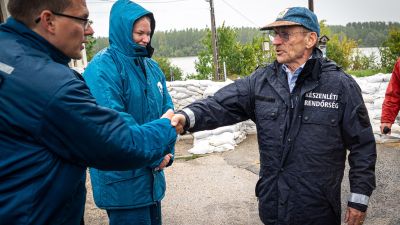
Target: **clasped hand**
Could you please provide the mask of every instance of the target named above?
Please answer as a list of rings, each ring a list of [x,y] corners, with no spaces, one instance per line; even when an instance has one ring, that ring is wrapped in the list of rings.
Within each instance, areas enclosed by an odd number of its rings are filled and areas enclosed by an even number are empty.
[[[174,111],[170,109],[162,115],[161,118],[166,118],[170,120],[171,121],[171,125],[175,127],[177,133],[180,134],[185,130],[183,128],[186,122],[185,116],[184,116],[181,114],[174,114]],[[163,160],[160,164],[155,170],[161,170],[165,168],[169,163],[173,156],[172,154],[169,154],[165,155]]]

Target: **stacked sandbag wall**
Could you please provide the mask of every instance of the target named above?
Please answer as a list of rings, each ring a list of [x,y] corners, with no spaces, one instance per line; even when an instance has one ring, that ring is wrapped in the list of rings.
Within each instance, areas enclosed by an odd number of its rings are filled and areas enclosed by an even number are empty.
[[[254,123],[249,120],[230,126],[220,128],[210,131],[203,131],[190,134],[193,139],[194,147],[188,151],[194,154],[200,154],[230,150],[234,149],[234,146],[244,140],[247,134],[251,134],[256,133],[256,128]],[[377,74],[373,76],[358,78],[354,78],[359,85],[362,91],[362,93],[369,115],[375,136],[378,142],[380,142],[380,119],[383,101],[386,89],[391,76],[391,74]],[[187,105],[197,100],[203,99],[214,94],[218,90],[226,85],[232,83],[232,81],[220,82],[215,82],[207,80],[189,80],[187,81],[181,81],[167,82],[167,86],[176,110],[181,109]],[[400,133],[400,127],[397,119],[395,123],[392,127],[393,134]]]

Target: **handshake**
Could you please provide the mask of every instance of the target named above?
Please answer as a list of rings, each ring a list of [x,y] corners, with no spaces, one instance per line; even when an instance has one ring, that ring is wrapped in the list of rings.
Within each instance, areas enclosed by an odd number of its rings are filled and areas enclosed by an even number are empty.
[[[173,110],[169,109],[168,111],[161,116],[161,118],[166,118],[170,120],[171,121],[171,125],[175,127],[177,134],[180,134],[184,132],[184,126],[186,123],[186,119],[184,115],[180,114],[175,114]],[[164,169],[169,163],[172,158],[173,158],[173,154],[169,153],[170,154],[165,155],[163,160],[162,161],[155,169],[156,171]]]
[[[175,127],[177,134],[182,134],[184,131],[184,127],[186,123],[186,119],[184,115],[180,114],[175,114],[173,110],[169,109],[168,111],[161,116],[161,118],[166,118],[170,120],[171,121],[171,125]]]

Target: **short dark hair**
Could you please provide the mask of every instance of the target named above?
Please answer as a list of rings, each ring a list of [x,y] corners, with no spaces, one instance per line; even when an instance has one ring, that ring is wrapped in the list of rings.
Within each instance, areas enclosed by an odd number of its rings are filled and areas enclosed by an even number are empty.
[[[9,0],[7,8],[12,17],[17,20],[23,23],[29,27],[31,27],[35,24],[34,21],[39,15],[43,10],[50,10],[56,12],[62,12],[72,4],[72,0]]]

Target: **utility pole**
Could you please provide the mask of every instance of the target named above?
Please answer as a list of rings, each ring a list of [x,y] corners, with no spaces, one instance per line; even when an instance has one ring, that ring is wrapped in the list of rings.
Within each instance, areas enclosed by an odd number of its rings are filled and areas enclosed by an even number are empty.
[[[213,53],[214,71],[214,75],[216,80],[220,80],[219,71],[218,49],[218,44],[217,33],[215,23],[214,7],[213,0],[205,0],[205,1],[210,3],[211,24],[211,28],[212,36],[211,40],[212,40]]]
[[[314,12],[314,5],[313,0],[308,0],[308,7],[310,11]]]

